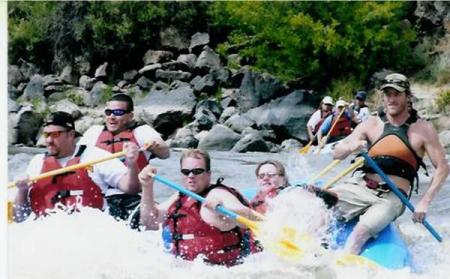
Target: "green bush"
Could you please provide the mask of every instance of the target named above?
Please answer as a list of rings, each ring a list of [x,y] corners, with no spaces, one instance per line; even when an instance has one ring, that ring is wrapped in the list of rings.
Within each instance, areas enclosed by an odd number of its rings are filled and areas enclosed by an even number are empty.
[[[450,89],[445,89],[447,90],[442,90],[439,94],[436,100],[436,103],[439,109],[445,111],[449,111],[450,109]]]
[[[353,100],[355,92],[359,89],[361,88],[361,84],[354,78],[349,78],[351,79],[344,79],[334,80],[331,82],[330,89],[327,93],[326,95],[330,96],[335,100],[342,99],[346,101],[346,102],[350,102]]]

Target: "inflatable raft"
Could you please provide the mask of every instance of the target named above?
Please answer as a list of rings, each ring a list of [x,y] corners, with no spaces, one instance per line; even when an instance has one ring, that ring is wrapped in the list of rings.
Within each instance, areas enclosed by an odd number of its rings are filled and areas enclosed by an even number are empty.
[[[391,269],[413,268],[413,263],[411,254],[405,242],[402,238],[400,233],[394,223],[392,223],[382,231],[376,239],[370,239],[364,246],[361,254],[360,255],[386,268]],[[349,235],[352,231],[356,223],[356,220],[346,223],[337,223],[333,229],[335,233],[334,242],[329,246],[333,249],[338,249],[343,247]],[[252,199],[256,194],[256,188],[248,188],[241,191],[244,196],[248,199]]]

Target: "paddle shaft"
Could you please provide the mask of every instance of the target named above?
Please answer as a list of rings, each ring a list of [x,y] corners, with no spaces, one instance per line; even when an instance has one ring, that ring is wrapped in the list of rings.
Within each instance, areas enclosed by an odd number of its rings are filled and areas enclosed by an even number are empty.
[[[30,182],[32,182],[50,177],[57,175],[75,170],[82,168],[85,168],[93,165],[99,163],[124,156],[126,152],[122,151],[119,151],[121,152],[117,152],[105,157],[93,160],[86,162],[73,165],[54,170],[32,177],[27,180]],[[141,149],[140,147],[140,151],[144,151],[145,150],[149,147],[151,143],[146,143]],[[15,181],[8,184],[8,188],[12,188],[16,185],[17,181]]]
[[[160,176],[155,174],[153,177],[155,180],[160,182],[186,195],[202,203],[205,203],[205,198],[195,193]],[[257,230],[257,224],[254,222],[244,217],[239,215],[234,212],[227,209],[220,205],[215,208],[219,213],[220,213],[228,217],[237,221],[238,222],[247,226],[253,230]]]
[[[403,195],[398,188],[394,183],[381,169],[376,163],[368,154],[367,152],[361,152],[362,155],[368,163],[387,184],[389,187],[394,193],[410,211],[414,213],[415,212],[415,208],[414,207],[407,198]],[[436,230],[430,225],[428,221],[424,219],[423,224],[428,231],[434,236],[437,241],[442,242],[442,238]]]
[[[365,159],[360,158],[356,161],[346,169],[331,180],[323,186],[321,188],[325,190],[330,188],[333,185],[339,180],[346,175],[355,169],[359,167],[363,164],[364,160]]]
[[[308,178],[307,184],[312,184],[316,182],[316,180],[324,175],[333,168],[341,162],[341,160],[335,160],[325,168],[315,176],[313,178],[309,179]]]
[[[345,106],[340,113],[339,113],[337,117],[327,134],[325,138],[327,140],[329,136],[334,129],[339,120],[345,111],[345,109],[346,111]],[[326,143],[326,141],[319,149],[317,153],[318,154],[320,154],[321,151]],[[323,141],[323,138],[322,139]]]

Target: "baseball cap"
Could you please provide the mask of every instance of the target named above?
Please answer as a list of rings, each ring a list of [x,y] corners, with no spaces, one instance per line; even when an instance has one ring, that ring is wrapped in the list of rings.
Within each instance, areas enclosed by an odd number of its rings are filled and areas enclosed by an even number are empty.
[[[348,103],[346,101],[342,100],[338,100],[336,103],[336,107],[339,107],[348,105]]]
[[[45,119],[44,126],[54,125],[63,127],[75,130],[74,117],[73,119],[72,115],[66,112],[61,111],[57,111],[52,113]]]
[[[355,98],[361,100],[366,100],[367,94],[365,91],[361,90],[362,91],[357,91]]]
[[[402,74],[397,73],[393,73],[386,76],[382,81],[380,88],[380,90],[384,90],[386,88],[393,88],[400,92],[402,92],[409,91],[410,85],[409,81],[408,81],[407,77]]]
[[[325,96],[322,101],[323,104],[335,105],[334,104],[332,97],[328,96]]]

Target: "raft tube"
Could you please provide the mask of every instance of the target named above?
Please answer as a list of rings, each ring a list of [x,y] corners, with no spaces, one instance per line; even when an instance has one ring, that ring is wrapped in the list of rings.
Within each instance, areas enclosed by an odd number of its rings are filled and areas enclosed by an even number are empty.
[[[405,242],[402,238],[400,233],[393,222],[380,232],[377,238],[370,239],[363,247],[362,253],[360,255],[388,269],[396,269],[409,268],[413,269],[413,263],[411,254]],[[333,249],[337,249],[342,248],[357,222],[357,219],[346,223],[339,223],[334,226],[333,230],[335,233],[335,237],[333,243],[329,246]],[[247,188],[240,191],[247,199],[251,200],[256,195],[257,189],[255,188]]]

